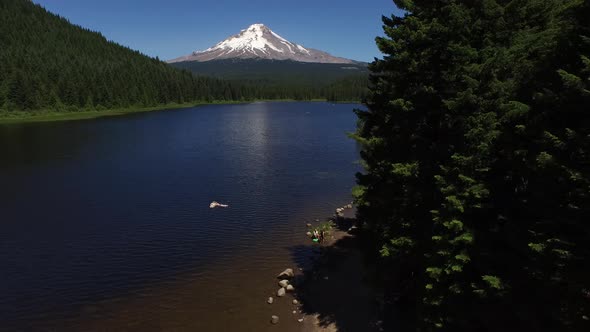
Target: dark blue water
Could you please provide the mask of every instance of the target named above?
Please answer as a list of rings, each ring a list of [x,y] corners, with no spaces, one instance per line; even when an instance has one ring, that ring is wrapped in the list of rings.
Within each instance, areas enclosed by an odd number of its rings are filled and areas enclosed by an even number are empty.
[[[358,160],[357,145],[345,135],[354,130],[356,118],[351,109],[359,105],[319,103],[256,103],[240,105],[219,105],[83,121],[0,126],[0,329],[13,330],[92,330],[115,329],[145,330],[196,328],[220,328],[219,319],[227,320],[223,328],[233,328],[244,317],[263,313],[263,309],[252,305],[250,297],[273,288],[258,281],[289,263],[289,247],[305,241],[303,223],[329,214],[336,206],[349,202]],[[225,281],[227,275],[249,275],[238,285]],[[208,209],[212,199],[229,204],[229,209]],[[237,288],[251,291],[236,296]]]

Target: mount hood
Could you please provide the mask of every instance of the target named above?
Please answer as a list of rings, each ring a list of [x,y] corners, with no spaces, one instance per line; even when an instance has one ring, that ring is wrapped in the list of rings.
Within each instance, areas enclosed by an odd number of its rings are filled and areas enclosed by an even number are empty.
[[[202,62],[214,60],[229,59],[256,59],[279,60],[289,60],[301,62],[320,63],[331,63],[352,64],[357,62],[352,60],[333,56],[325,52],[314,49],[304,47],[298,44],[290,42],[277,34],[263,24],[253,24],[239,33],[230,37],[203,51],[196,51],[188,55],[167,61],[170,63],[195,61]]]

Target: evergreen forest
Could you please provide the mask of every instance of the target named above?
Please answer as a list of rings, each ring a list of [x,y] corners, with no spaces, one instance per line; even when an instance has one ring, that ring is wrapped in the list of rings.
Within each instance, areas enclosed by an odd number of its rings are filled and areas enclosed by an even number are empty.
[[[177,103],[225,101],[245,101],[259,99],[294,99],[301,100],[320,99],[360,101],[366,92],[367,76],[338,79],[328,82],[320,87],[303,84],[292,84],[287,81],[269,84],[261,84],[257,81],[222,79],[193,74],[189,71],[175,68],[156,58],[152,58],[108,40],[99,33],[72,24],[66,19],[53,14],[27,0],[2,0],[0,4],[0,112],[63,111],[98,111],[117,108],[147,107]]]
[[[405,15],[383,17],[384,36],[375,39],[384,57],[371,63],[370,91],[365,110],[357,110],[359,124],[355,137],[362,146],[363,171],[357,175],[358,186],[353,189],[363,227],[370,235],[371,251],[377,256],[386,302],[398,303],[405,329],[427,331],[590,331],[590,2],[583,0],[442,0],[438,1],[394,0]]]
[[[246,94],[257,99],[325,99],[332,101],[361,101],[367,95],[368,71],[366,63],[343,64],[317,63],[309,63],[286,60],[239,59],[227,59],[202,62],[193,61],[189,62],[171,63],[175,67],[191,71],[196,75],[212,77],[239,82],[247,86],[251,87]]]

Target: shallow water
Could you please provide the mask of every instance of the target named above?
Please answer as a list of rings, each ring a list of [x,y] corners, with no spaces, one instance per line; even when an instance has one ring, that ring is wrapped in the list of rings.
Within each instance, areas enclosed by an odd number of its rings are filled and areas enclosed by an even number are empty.
[[[0,330],[202,330],[260,331],[274,328],[267,323],[271,314],[281,314],[281,330],[298,330],[287,299],[270,307],[264,301],[277,290],[275,275],[287,266],[293,267],[305,254],[297,251],[305,241],[305,223],[330,215],[335,207],[350,202],[350,192],[357,169],[358,147],[345,134],[354,130],[356,118],[351,110],[359,105],[319,103],[255,103],[239,105],[215,105],[84,121],[0,126],[0,313]],[[212,199],[231,205],[226,209],[208,209]]]

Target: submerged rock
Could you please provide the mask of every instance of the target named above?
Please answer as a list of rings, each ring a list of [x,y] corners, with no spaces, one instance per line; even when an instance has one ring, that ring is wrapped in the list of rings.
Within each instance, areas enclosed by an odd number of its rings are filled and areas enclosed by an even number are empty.
[[[289,281],[285,279],[284,280],[280,280],[279,282],[279,286],[283,288],[288,286],[286,285],[289,285]]]
[[[277,292],[277,296],[280,297],[281,297],[285,296],[286,292],[285,288],[280,288]]]
[[[271,318],[271,323],[274,324],[278,324],[279,322],[279,317],[275,315],[272,315]]]
[[[214,202],[211,202],[209,207],[212,208],[220,207],[222,208],[226,208],[229,206],[226,204],[222,204],[216,201],[212,201]]]
[[[299,321],[300,323],[304,321],[303,320],[305,319],[302,318],[298,319],[298,323]]]
[[[291,268],[287,268],[277,276],[277,277],[281,279],[292,278],[294,275],[294,273],[292,269]]]

